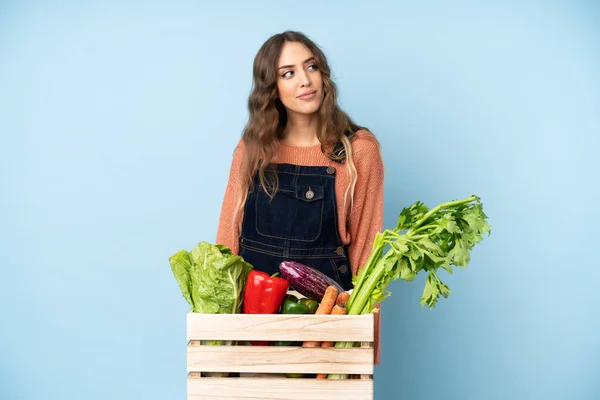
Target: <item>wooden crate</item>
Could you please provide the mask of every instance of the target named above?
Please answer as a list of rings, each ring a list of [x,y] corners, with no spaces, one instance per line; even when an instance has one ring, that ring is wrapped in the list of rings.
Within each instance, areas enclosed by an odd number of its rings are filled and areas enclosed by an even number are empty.
[[[187,372],[187,400],[328,400],[373,400],[373,356],[374,323],[372,314],[356,316],[316,315],[300,315],[198,314],[190,312],[187,316]],[[361,343],[360,347],[345,349],[238,345],[234,346],[215,346],[201,345],[200,340],[229,340],[233,341],[268,340],[302,341],[307,340],[348,341]],[[282,373],[314,373],[349,374],[352,379],[335,380],[308,378],[286,378]],[[227,377],[203,377],[202,372],[229,372],[232,376]]]

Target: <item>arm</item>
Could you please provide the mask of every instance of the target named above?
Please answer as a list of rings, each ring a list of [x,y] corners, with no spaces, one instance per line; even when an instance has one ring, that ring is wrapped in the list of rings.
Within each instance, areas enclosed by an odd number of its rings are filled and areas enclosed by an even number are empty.
[[[358,175],[358,179],[355,188],[354,203],[349,222],[349,229],[351,236],[351,242],[349,248],[349,256],[354,276],[365,265],[372,251],[375,235],[383,230],[384,200],[384,167],[382,159],[377,143],[366,139],[356,143],[356,147],[354,160]],[[376,312],[374,318],[375,329],[374,352],[374,361],[375,365],[380,365],[380,351],[381,345],[380,338],[380,312]],[[380,305],[376,304],[378,310]]]
[[[349,248],[350,263],[354,276],[365,265],[372,250],[374,240],[377,233],[383,231],[384,193],[384,168],[382,158],[377,144],[366,139],[357,144],[354,159],[358,175],[354,195],[354,202],[349,221],[349,231],[352,239]]]
[[[241,213],[237,214],[234,220],[234,215],[240,195],[238,187],[240,170],[241,165],[244,155],[244,150],[243,141],[240,140],[234,152],[230,170],[229,179],[226,188],[221,210],[216,239],[216,244],[221,244],[230,248],[234,254],[239,255],[239,224]]]

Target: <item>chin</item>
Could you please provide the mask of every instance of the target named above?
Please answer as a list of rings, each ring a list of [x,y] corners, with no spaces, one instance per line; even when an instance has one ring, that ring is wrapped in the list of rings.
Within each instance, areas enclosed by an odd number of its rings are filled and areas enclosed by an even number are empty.
[[[306,104],[297,108],[293,109],[293,111],[299,114],[310,115],[318,112],[321,105],[321,103],[317,103],[313,104]]]

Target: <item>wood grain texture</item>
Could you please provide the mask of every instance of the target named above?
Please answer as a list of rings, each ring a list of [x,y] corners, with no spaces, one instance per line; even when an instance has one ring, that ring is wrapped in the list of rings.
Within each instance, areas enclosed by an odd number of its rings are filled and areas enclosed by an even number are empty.
[[[373,380],[322,380],[299,378],[205,378],[188,378],[187,400],[329,400],[373,400]]]
[[[187,400],[373,400],[374,315],[370,314],[357,316],[338,315],[199,314],[188,312],[186,333],[188,341],[187,350]],[[247,341],[311,341],[354,342],[361,346],[350,348],[312,348],[297,346],[251,346]],[[354,379],[335,380],[308,378],[286,378],[282,373],[325,374],[345,374]],[[201,340],[220,340],[238,342],[236,346],[219,346],[201,345]],[[231,372],[231,377],[202,377],[202,372]]]
[[[187,316],[187,340],[276,340],[303,341],[307,340],[332,341],[372,342],[374,337],[372,314],[354,316],[342,315],[311,315],[255,314],[201,314],[189,312]]]
[[[269,373],[315,373],[348,374],[372,374],[374,369],[373,362],[373,348],[353,348],[347,349],[325,348],[282,347],[276,346],[257,347],[253,346],[200,346],[193,342],[187,348],[187,370],[203,372],[246,372]]]
[[[366,372],[360,373],[360,379],[372,379],[373,370],[371,372],[364,373]],[[372,343],[368,342],[362,342],[360,346],[361,346],[361,349],[369,349],[373,350],[372,347]],[[372,362],[373,360],[374,359],[369,360]]]

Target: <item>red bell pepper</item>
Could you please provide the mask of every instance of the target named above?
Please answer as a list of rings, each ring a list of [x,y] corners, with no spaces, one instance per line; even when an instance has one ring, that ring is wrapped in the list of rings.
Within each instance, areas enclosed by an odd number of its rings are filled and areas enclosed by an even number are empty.
[[[277,277],[278,272],[271,276],[262,271],[252,270],[248,275],[245,286],[243,302],[243,313],[248,314],[276,314],[286,295],[289,287],[289,281],[283,278]],[[251,344],[257,346],[263,345],[264,346],[269,344],[269,342],[257,341],[251,341]]]

